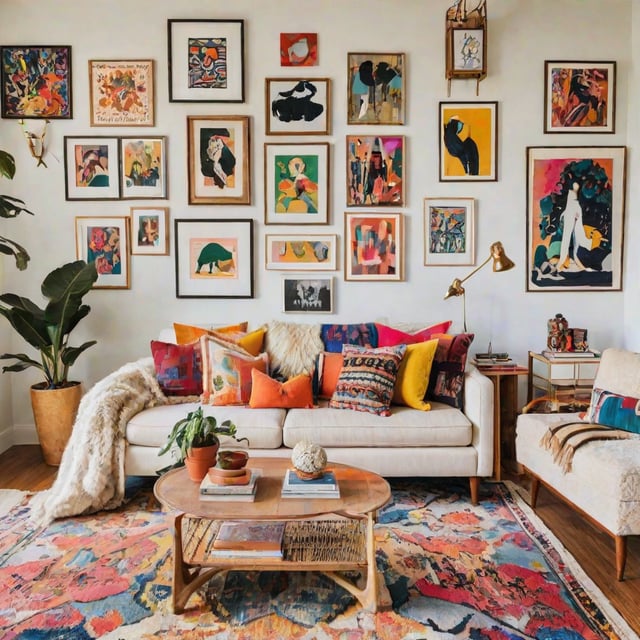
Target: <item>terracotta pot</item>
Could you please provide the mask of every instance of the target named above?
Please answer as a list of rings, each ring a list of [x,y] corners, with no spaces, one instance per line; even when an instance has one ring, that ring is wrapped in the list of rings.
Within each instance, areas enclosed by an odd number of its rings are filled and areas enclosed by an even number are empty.
[[[185,459],[185,463],[190,479],[195,482],[200,482],[207,474],[209,468],[215,466],[217,459],[217,453],[220,444],[190,449]]]
[[[62,455],[72,431],[78,408],[83,392],[81,382],[70,382],[66,387],[55,389],[42,388],[44,383],[33,385],[30,390],[31,400],[35,424],[45,463],[52,466],[59,466]]]

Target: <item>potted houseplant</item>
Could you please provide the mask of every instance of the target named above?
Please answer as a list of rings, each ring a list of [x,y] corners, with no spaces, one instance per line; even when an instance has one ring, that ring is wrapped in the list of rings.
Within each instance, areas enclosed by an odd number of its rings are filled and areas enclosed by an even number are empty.
[[[236,438],[236,426],[229,419],[219,424],[214,416],[205,416],[202,407],[198,406],[195,410],[188,412],[187,416],[175,423],[166,443],[157,455],[163,455],[172,448],[177,458],[175,463],[158,471],[160,474],[170,469],[185,466],[190,477],[193,481],[200,482],[206,474],[209,468],[216,464],[218,450],[220,443],[218,435],[223,435],[231,437],[238,442],[245,441],[249,443],[248,438]]]
[[[72,428],[82,394],[81,383],[69,380],[69,370],[81,353],[96,343],[94,339],[77,347],[69,345],[69,334],[90,311],[90,307],[82,302],[83,296],[90,290],[97,279],[96,264],[78,260],[56,268],[46,276],[41,285],[41,292],[48,302],[43,309],[29,299],[10,293],[0,295],[0,315],[4,316],[23,339],[40,352],[40,361],[22,353],[0,355],[0,359],[14,359],[13,363],[2,368],[3,372],[19,372],[31,367],[39,369],[44,376],[44,381],[31,386],[31,398],[36,426],[45,461],[51,465],[58,465]]]

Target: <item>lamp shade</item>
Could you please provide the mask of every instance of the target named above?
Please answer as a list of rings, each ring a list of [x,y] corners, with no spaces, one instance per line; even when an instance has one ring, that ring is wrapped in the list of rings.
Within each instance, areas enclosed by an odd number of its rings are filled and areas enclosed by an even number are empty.
[[[493,271],[496,272],[506,271],[511,269],[516,265],[505,253],[502,243],[498,241],[492,244],[490,249],[491,251],[491,256],[493,260]]]

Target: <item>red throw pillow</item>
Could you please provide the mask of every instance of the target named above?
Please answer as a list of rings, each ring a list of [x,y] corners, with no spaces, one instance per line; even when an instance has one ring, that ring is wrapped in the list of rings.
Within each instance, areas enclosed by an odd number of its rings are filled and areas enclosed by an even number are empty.
[[[151,341],[151,350],[153,358],[158,382],[165,395],[178,396],[199,395],[203,392],[202,377],[201,352],[199,343],[180,345],[158,341]]]
[[[469,348],[474,338],[474,334],[463,333],[458,335],[442,334],[437,334],[432,337],[438,338],[438,345],[432,365],[426,399],[444,403],[462,410],[464,406],[464,379],[466,362]]]
[[[394,346],[400,344],[412,344],[426,341],[431,339],[437,334],[447,333],[452,323],[451,319],[423,328],[416,332],[408,333],[380,323],[375,324],[378,335],[378,347],[389,346]]]
[[[252,388],[249,403],[250,408],[313,408],[313,399],[311,377],[306,374],[300,374],[291,378],[285,382],[278,381],[257,369],[252,369]]]

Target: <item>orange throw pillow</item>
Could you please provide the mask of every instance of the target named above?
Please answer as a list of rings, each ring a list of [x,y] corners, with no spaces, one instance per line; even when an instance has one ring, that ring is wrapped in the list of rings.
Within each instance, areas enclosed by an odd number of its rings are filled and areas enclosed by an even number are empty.
[[[242,322],[237,324],[213,328],[208,328],[178,323],[173,322],[173,325],[176,337],[176,344],[189,344],[194,342],[204,335],[213,335],[214,331],[220,334],[232,334],[240,332],[245,333],[248,327],[248,322]],[[228,336],[226,339],[231,340]]]
[[[252,369],[252,386],[249,404],[250,408],[313,408],[313,400],[311,378],[308,374],[297,375],[282,383],[256,369]]]

